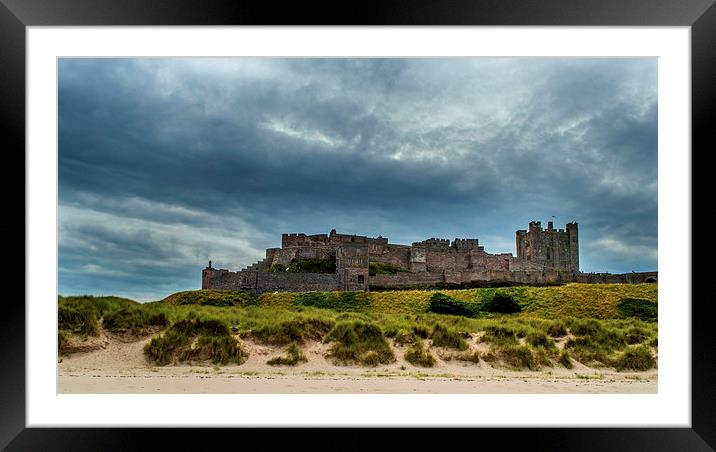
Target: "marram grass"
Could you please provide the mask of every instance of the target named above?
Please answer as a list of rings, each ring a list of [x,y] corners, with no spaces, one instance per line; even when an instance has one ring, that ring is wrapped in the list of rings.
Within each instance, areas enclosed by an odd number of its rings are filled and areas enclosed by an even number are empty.
[[[355,310],[389,314],[416,314],[428,312],[431,298],[437,293],[447,296],[479,311],[480,305],[494,299],[497,294],[507,295],[516,301],[522,310],[518,315],[545,318],[584,317],[602,319],[616,318],[619,314],[618,309],[619,302],[624,299],[645,300],[656,303],[658,296],[658,284],[588,284],[573,283],[560,286],[533,287],[529,286],[430,291],[420,290],[405,290],[370,292],[359,295],[343,295],[339,292],[271,292],[262,294],[257,297],[240,292],[208,290],[182,292],[168,296],[163,302],[171,304],[199,304],[204,305],[225,303],[226,305],[241,306],[256,304],[262,306],[288,308],[303,305],[324,306],[330,308],[333,303],[339,310]]]
[[[617,309],[622,299],[633,299],[657,305],[657,284],[568,284],[563,286],[490,288],[460,290],[371,292],[348,296],[337,293],[266,293],[258,296],[226,291],[193,291],[172,295],[161,301],[141,304],[117,297],[59,297],[59,346],[65,353],[69,339],[98,334],[103,329],[138,333],[167,325],[148,345],[148,358],[160,364],[187,361],[210,360],[219,364],[244,362],[245,357],[240,340],[248,339],[278,347],[322,340],[331,344],[329,358],[337,363],[370,366],[395,362],[394,344],[414,348],[415,356],[421,356],[416,345],[419,341],[427,355],[433,347],[442,347],[441,356],[446,355],[445,347],[472,360],[514,368],[537,369],[546,366],[570,367],[574,363],[628,370],[643,370],[656,367],[658,324],[625,314]],[[522,307],[522,312],[513,314],[483,313],[473,316],[448,315],[428,312],[430,298],[438,292],[477,309],[485,299],[492,299],[497,291],[508,294]],[[477,335],[490,350],[477,355],[465,339]],[[293,358],[288,352],[284,359],[292,362]]]

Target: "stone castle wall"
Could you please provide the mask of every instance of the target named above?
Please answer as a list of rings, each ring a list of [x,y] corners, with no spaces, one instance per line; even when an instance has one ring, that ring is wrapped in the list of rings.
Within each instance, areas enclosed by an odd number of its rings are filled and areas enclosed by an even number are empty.
[[[270,248],[266,250],[266,258],[239,272],[233,272],[223,269],[205,268],[202,274],[202,289],[249,290],[259,293],[269,291],[300,291],[367,290],[370,285],[382,286],[433,283],[463,283],[498,281],[531,284],[570,282],[609,283],[631,283],[656,281],[656,272],[615,275],[609,274],[586,274],[579,271],[578,223],[567,223],[566,229],[555,229],[551,221],[544,230],[539,222],[532,221],[527,230],[516,230],[516,257],[510,253],[492,254],[486,252],[476,239],[448,239],[433,238],[407,245],[389,244],[387,238],[339,234],[334,229],[328,234],[282,234],[282,248]],[[328,274],[273,272],[265,271],[273,265],[287,266],[295,259],[336,259],[336,272]],[[384,263],[410,271],[389,275],[369,275],[370,262]]]
[[[635,284],[657,282],[658,278],[658,272],[644,272],[619,274],[597,273],[585,273],[547,270],[540,272],[487,270],[489,271],[449,271],[413,274],[407,273],[401,273],[394,275],[378,275],[371,277],[371,285],[384,287],[389,286],[398,286],[438,283],[466,284],[477,282],[498,282],[528,284],[571,283],[569,282],[584,283]]]
[[[238,272],[231,272],[227,270],[204,269],[202,289],[233,290],[246,290],[258,293],[281,291],[334,291],[343,290],[337,274],[317,273],[266,272],[257,270]]]
[[[399,273],[392,275],[381,274],[370,277],[370,284],[377,286],[405,285],[444,282],[444,275],[441,273],[433,273],[424,272],[420,273]]]
[[[370,262],[378,262],[387,264],[406,269],[410,268],[411,247],[400,245],[393,245],[380,247],[369,245],[369,250]]]

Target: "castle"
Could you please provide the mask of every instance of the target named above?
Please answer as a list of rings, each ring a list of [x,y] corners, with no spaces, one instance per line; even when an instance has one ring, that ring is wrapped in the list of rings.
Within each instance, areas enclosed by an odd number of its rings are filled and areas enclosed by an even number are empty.
[[[491,254],[485,251],[476,239],[430,239],[406,245],[388,243],[388,238],[340,234],[333,230],[328,234],[283,234],[281,248],[268,248],[264,259],[238,272],[212,268],[210,263],[202,272],[202,289],[247,290],[257,293],[273,291],[358,291],[369,290],[371,286],[384,288],[411,285],[449,284],[458,287],[486,283],[527,284],[544,284],[565,282],[618,283],[656,282],[657,272],[617,274],[580,272],[578,226],[576,222],[567,223],[565,229],[555,229],[551,220],[544,230],[539,221],[531,221],[528,230],[516,230],[516,257],[509,253]],[[286,271],[289,265],[308,261],[315,263],[327,263],[331,271],[322,273]]]

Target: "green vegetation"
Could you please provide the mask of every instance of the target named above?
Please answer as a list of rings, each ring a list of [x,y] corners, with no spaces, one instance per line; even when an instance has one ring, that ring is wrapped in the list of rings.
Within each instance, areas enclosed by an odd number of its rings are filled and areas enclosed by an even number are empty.
[[[432,345],[435,346],[452,348],[460,350],[464,350],[468,348],[467,342],[456,332],[439,323],[436,323],[430,337],[432,340]]]
[[[255,294],[244,291],[208,290],[198,290],[194,291],[186,291],[173,294],[163,300],[162,303],[173,305],[191,305],[214,306],[226,307],[227,306],[246,306],[259,304],[258,298]]]
[[[481,337],[482,342],[488,343],[498,347],[503,346],[514,345],[518,343],[517,335],[515,333],[512,329],[501,326],[490,326],[485,329],[485,334]]]
[[[202,320],[182,320],[173,324],[163,335],[155,336],[144,348],[144,352],[151,361],[158,365],[189,361],[202,361],[211,360],[213,364],[243,363],[247,355],[243,350],[238,340],[231,336],[229,328],[222,322],[216,319]]]
[[[374,366],[381,364],[387,364],[395,361],[395,357],[379,326],[361,321],[345,321],[337,324],[324,338],[324,342],[334,342],[329,354],[337,364],[358,364]]]
[[[566,325],[563,321],[559,320],[557,321],[551,322],[547,328],[547,334],[552,337],[559,338],[563,337],[567,335],[567,330]]]
[[[648,346],[656,335],[656,328],[652,327],[652,324],[637,320],[633,320],[630,324],[626,324],[622,321],[610,322],[601,322],[594,319],[569,319],[567,323],[570,331],[575,337],[566,342],[565,349],[572,351],[576,359],[586,365],[603,365],[618,368],[633,368],[639,370],[645,370],[654,366],[654,360],[645,358],[644,349],[651,356]],[[627,350],[624,354],[616,355],[626,349],[629,344],[645,344],[636,348]],[[639,350],[638,355],[634,354],[634,350]]]
[[[410,318],[406,317],[401,319],[392,319],[384,329],[384,334],[386,337],[393,338],[394,342],[399,345],[412,344],[421,339],[426,339],[430,337],[430,333],[428,327],[422,323],[418,324],[411,322]]]
[[[427,348],[425,348],[422,341],[419,338],[405,353],[404,358],[410,363],[416,366],[427,367],[433,367],[435,364],[435,359]]]
[[[449,295],[470,302],[469,292],[473,292],[472,299],[481,300],[488,299],[492,293],[497,291],[511,295],[522,308],[522,313],[548,319],[557,319],[569,317],[580,317],[602,319],[612,319],[617,317],[617,305],[622,298],[642,298],[657,303],[658,288],[657,284],[586,284],[572,283],[559,286],[545,287],[506,287],[495,289],[487,288],[456,291],[444,291]]]
[[[146,335],[152,327],[163,327],[168,325],[168,320],[165,314],[161,312],[157,313],[152,313],[134,306],[133,308],[123,308],[117,311],[111,312],[104,316],[102,325],[105,330],[115,333],[124,334],[131,334],[137,336]]]
[[[263,271],[271,273],[279,272],[283,272],[287,271],[287,266],[280,264],[276,263],[278,264],[273,264],[267,268],[263,270]]]
[[[650,350],[647,346],[641,345],[636,347],[630,348],[614,360],[613,365],[618,371],[627,370],[645,371],[654,367],[656,363],[654,358]]]
[[[88,295],[82,295],[84,296],[58,297],[58,330],[63,331],[67,334],[75,334],[83,337],[90,336],[98,336],[100,331],[99,326],[99,319],[120,310],[140,306],[137,302],[127,299],[116,297],[96,297]]]
[[[392,275],[403,272],[408,274],[411,270],[404,268],[385,263],[375,262],[369,262],[369,276],[373,276],[381,274],[387,274]]]
[[[69,353],[69,334],[61,329],[58,333],[58,352],[60,356],[65,355]]]
[[[58,308],[58,322],[59,330],[84,336],[99,336],[98,318],[95,310],[90,307],[82,307],[74,308],[61,305]]]
[[[446,359],[454,359],[462,361],[466,361],[476,363],[480,361],[480,351],[464,351],[466,352],[449,355]]]
[[[441,314],[457,315],[462,316],[471,317],[475,316],[476,310],[475,306],[466,302],[460,301],[442,293],[435,293],[430,298],[430,303],[428,309],[431,312]]]
[[[648,333],[645,329],[635,326],[628,329],[624,334],[624,336],[626,343],[631,345],[635,344],[639,344],[647,341],[650,337]]]
[[[286,356],[277,357],[269,360],[266,364],[273,365],[285,365],[294,366],[300,362],[306,362],[307,359],[301,350],[296,342],[292,342],[290,346],[288,347]]]
[[[503,291],[494,291],[488,296],[482,299],[479,304],[479,310],[494,313],[513,313],[520,312],[522,308],[511,293]]]
[[[560,319],[568,317],[604,319],[613,319],[617,317],[617,303],[624,298],[641,298],[657,303],[658,288],[657,284],[579,284],[575,283],[560,286],[540,287],[523,286],[517,287],[483,288],[456,290],[440,290],[441,293],[455,300],[470,304],[478,304],[485,300],[491,299],[496,292],[509,295],[523,308],[519,315],[551,319]],[[430,299],[437,292],[425,290],[390,290],[386,291],[367,293],[370,304],[370,311],[374,313],[395,314],[420,314],[429,312]],[[280,292],[278,293],[265,293],[259,296],[260,306],[290,307],[298,293]]]
[[[335,258],[329,259],[322,259],[312,258],[304,259],[296,258],[287,266],[279,264],[273,264],[264,271],[271,272],[282,272],[305,273],[335,273],[336,269]]]
[[[649,300],[633,298],[622,298],[617,305],[618,318],[637,318],[646,321],[656,321],[658,316],[658,308],[656,303]]]
[[[394,342],[399,345],[413,344],[418,339],[414,333],[410,331],[402,330],[393,330],[387,330],[384,332],[384,336],[393,338]]]
[[[569,354],[566,350],[562,350],[559,355],[558,362],[563,366],[568,369],[572,369],[573,368],[573,364]]]
[[[294,304],[301,306],[310,306],[318,308],[331,309],[339,311],[363,311],[368,309],[370,305],[369,293],[363,292],[305,292],[296,294],[294,300]]]
[[[497,357],[509,367],[516,369],[521,369],[526,368],[532,370],[539,370],[540,364],[532,349],[526,346],[520,345],[507,345],[498,348],[496,353]]]
[[[554,287],[510,287],[427,291],[265,293],[259,296],[244,292],[218,291],[191,291],[174,294],[161,301],[141,304],[117,297],[59,297],[58,302],[58,346],[62,354],[82,349],[82,338],[100,334],[103,329],[117,334],[139,336],[163,328],[146,346],[147,359],[161,365],[186,361],[212,360],[217,365],[245,360],[239,340],[250,340],[273,346],[299,346],[310,340],[330,343],[329,357],[337,363],[373,366],[393,362],[395,358],[391,343],[407,346],[418,362],[423,354],[435,353],[431,348],[450,348],[454,352],[438,351],[443,358],[477,362],[481,359],[495,366],[502,365],[512,368],[535,369],[545,366],[573,366],[577,364],[637,370],[653,368],[656,364],[658,324],[639,312],[656,307],[657,285],[597,284],[569,284]],[[523,310],[515,313],[486,312],[480,309],[496,301],[513,299]],[[487,350],[479,352],[470,347],[467,338],[477,336]],[[276,362],[291,361],[293,355],[288,353]],[[637,303],[623,299],[641,299]]]
[[[556,357],[557,349],[553,341],[547,336],[546,332],[552,323],[544,322],[519,322],[509,326],[493,325],[485,328],[485,334],[481,337],[481,341],[490,344],[490,352],[484,359],[490,362],[501,362],[511,368],[537,370],[543,365],[551,366]],[[524,338],[524,344],[520,344],[520,338]]]
[[[205,320],[199,319],[185,319],[174,323],[171,327],[170,330],[179,332],[186,335],[193,336],[199,335],[220,336],[228,336],[231,334],[227,325],[219,319],[209,319]]]
[[[253,338],[270,345],[282,345],[293,342],[297,342],[302,343],[307,340],[321,340],[325,334],[333,328],[335,321],[328,319],[313,317],[300,317],[275,323],[265,323],[259,327],[249,332]]]
[[[113,317],[118,311],[144,307],[133,300],[113,296],[107,297],[97,297],[89,295],[58,297],[58,351],[61,356],[72,352],[71,341],[73,335],[83,340],[91,336],[96,337],[100,335],[100,320]],[[113,327],[112,320],[109,327]]]
[[[522,309],[511,293],[500,291],[491,291],[482,293],[478,292],[477,295],[482,295],[479,299],[472,302],[463,301],[442,293],[436,293],[431,296],[428,308],[428,311],[442,314],[458,315],[468,317],[477,317],[489,313],[516,313],[521,311]]]
[[[554,349],[555,345],[553,341],[544,333],[535,331],[528,334],[525,339],[528,344],[534,347],[541,347],[547,349]]]
[[[66,308],[82,310],[93,310],[98,318],[99,318],[110,312],[116,311],[123,308],[140,306],[140,304],[132,300],[124,298],[112,296],[102,296],[82,295],[80,296],[58,297],[58,305]]]

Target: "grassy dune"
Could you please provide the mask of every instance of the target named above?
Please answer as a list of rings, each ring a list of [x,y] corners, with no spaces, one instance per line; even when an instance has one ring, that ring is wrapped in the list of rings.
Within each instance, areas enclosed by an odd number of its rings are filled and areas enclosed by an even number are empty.
[[[393,362],[395,352],[391,344],[408,346],[406,359],[417,366],[434,366],[433,351],[444,350],[438,354],[476,363],[482,360],[494,366],[535,370],[545,366],[571,367],[575,361],[594,367],[610,367],[619,370],[644,370],[654,367],[657,348],[657,323],[636,318],[619,318],[632,313],[655,312],[658,285],[570,284],[564,286],[493,288],[439,291],[450,300],[468,307],[469,316],[429,313],[431,297],[438,291],[406,291],[358,293],[269,293],[260,295],[223,291],[191,291],[174,294],[160,301],[142,304],[115,297],[59,297],[60,353],[70,338],[96,336],[103,329],[110,332],[143,336],[156,334],[145,350],[147,357],[160,365],[195,360],[209,359],[220,364],[244,362],[245,354],[240,341],[251,340],[277,347],[292,344],[292,352],[276,363],[294,365],[305,359],[298,348],[307,341],[322,341],[330,344],[329,357],[338,365],[353,364],[369,366]],[[483,311],[496,294],[514,300],[522,312],[508,314]],[[479,352],[468,343],[471,337],[490,348],[488,352]],[[202,325],[214,325],[214,330],[205,329]]]
[[[561,286],[532,287],[483,288],[459,290],[440,290],[439,292],[468,303],[478,303],[493,295],[497,291],[510,294],[522,306],[524,315],[547,318],[564,317],[588,317],[600,319],[614,318],[617,313],[617,302],[623,298],[637,298],[657,302],[658,288],[656,284],[579,284],[575,283]],[[367,293],[369,304],[366,311],[390,314],[419,314],[427,311],[430,298],[435,291],[391,291]],[[259,296],[260,305],[287,308],[292,306],[297,295],[289,292],[264,293]]]
[[[160,301],[169,305],[195,305],[218,306],[253,305],[258,304],[258,297],[252,293],[216,290],[201,290],[197,291],[188,291],[178,292],[168,296]]]

